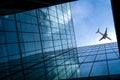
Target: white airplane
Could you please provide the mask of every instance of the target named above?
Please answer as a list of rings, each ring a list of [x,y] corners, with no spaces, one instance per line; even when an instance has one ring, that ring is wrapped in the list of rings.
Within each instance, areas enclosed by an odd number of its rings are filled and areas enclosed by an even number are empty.
[[[102,39],[106,39],[106,38],[110,40],[113,40],[109,37],[108,36],[107,31],[107,27],[104,34],[99,31],[99,27],[96,33],[97,34],[98,33],[102,35],[102,38],[101,37],[99,41],[103,40]]]

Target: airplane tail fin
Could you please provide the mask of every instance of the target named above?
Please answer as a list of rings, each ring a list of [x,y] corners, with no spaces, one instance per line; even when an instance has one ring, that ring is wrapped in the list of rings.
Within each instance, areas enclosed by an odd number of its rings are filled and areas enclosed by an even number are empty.
[[[96,34],[99,33],[99,27],[96,33]]]

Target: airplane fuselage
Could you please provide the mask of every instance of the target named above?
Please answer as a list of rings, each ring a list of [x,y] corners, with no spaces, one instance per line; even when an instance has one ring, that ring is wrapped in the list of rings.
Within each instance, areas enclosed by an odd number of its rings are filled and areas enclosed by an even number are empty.
[[[103,40],[101,39],[106,39],[106,38],[110,40],[112,40],[112,39],[108,37],[107,31],[107,27],[104,34],[99,31],[99,28],[98,31],[95,33],[98,33],[102,35],[102,37],[99,41]]]

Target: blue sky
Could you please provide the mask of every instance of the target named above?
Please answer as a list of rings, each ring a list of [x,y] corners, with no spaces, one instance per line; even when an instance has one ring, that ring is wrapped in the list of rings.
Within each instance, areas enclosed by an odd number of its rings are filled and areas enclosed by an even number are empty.
[[[113,17],[112,13],[110,0],[77,0],[79,1],[75,1],[70,3],[72,12],[72,16],[74,25],[75,32],[77,45],[79,48],[79,46],[83,46],[99,44],[103,43],[116,42],[117,40],[116,41],[116,36],[114,26]],[[99,40],[102,36],[100,34],[96,34],[97,28],[98,30],[98,27],[103,34],[106,28],[107,26],[108,31],[108,35],[112,40],[113,41],[108,40],[108,39],[100,41]]]

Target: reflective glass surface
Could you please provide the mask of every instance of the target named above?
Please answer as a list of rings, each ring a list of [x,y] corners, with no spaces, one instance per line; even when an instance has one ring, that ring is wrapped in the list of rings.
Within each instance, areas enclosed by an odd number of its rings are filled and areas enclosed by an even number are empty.
[[[27,11],[10,15],[1,16],[0,19],[0,80],[56,80],[73,78],[80,77],[80,73],[78,61],[76,43],[75,39],[74,32],[73,24],[71,16],[71,12],[69,3],[63,3],[65,4],[61,4],[43,8],[32,10]]]
[[[81,73],[80,71],[81,75],[80,73],[81,78],[89,79],[87,78],[92,77],[96,78],[94,79],[96,80],[97,77],[101,79],[99,80],[103,80],[103,79],[107,80],[112,79],[116,79],[116,78],[117,76],[117,80],[118,79],[117,75],[118,77],[120,74],[120,67],[119,69],[120,64],[119,53],[118,48],[117,44],[118,46],[117,42],[113,42],[113,43],[102,44],[96,45],[87,46],[83,47],[80,47],[76,50],[78,50],[78,54],[80,66],[80,69]],[[115,76],[114,77],[114,78],[111,77]]]

